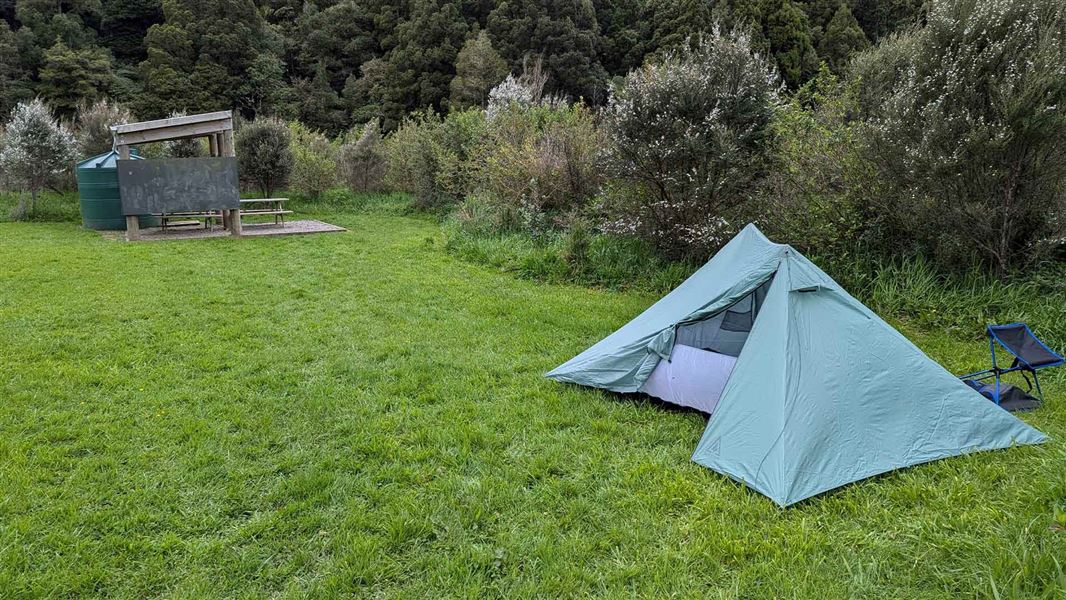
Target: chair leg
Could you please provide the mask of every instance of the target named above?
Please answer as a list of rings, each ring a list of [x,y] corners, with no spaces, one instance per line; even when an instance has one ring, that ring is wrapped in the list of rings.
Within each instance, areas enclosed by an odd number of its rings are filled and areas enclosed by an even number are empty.
[[[1039,381],[1037,374],[1034,369],[1032,372],[1034,379],[1035,385],[1041,402],[1044,402],[1044,397]]]

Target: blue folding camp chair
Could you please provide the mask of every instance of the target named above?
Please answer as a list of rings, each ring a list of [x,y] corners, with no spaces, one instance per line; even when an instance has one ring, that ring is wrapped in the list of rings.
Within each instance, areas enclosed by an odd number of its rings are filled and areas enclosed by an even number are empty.
[[[1005,325],[991,325],[987,326],[992,365],[990,369],[960,376],[965,381],[998,404],[1001,405],[1003,385],[1000,378],[1007,373],[1020,372],[1027,384],[1029,391],[1032,391],[1033,385],[1026,374],[1032,375],[1040,401],[1044,400],[1037,373],[1039,369],[1057,366],[1066,363],[1066,358],[1056,353],[1034,335],[1030,328],[1024,322]],[[998,367],[996,352],[997,344],[1013,356],[1014,360],[1009,368]],[[995,378],[995,385],[983,385],[979,382]]]

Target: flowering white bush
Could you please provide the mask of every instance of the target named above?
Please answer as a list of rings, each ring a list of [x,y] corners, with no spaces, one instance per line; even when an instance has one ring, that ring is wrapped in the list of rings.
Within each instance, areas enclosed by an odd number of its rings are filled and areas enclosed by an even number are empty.
[[[82,102],[79,106],[76,119],[76,137],[81,154],[85,157],[91,157],[111,150],[113,146],[113,135],[110,129],[112,125],[128,123],[134,120],[132,113],[123,105],[104,99],[100,99],[93,103]]]
[[[1062,235],[1055,226],[1066,207],[1066,39],[1066,5],[1060,0],[943,0],[932,3],[926,26],[879,47],[856,63],[857,74],[870,85],[864,97],[871,118],[864,134],[883,189],[874,195],[876,214],[888,225],[891,244],[910,243],[930,252],[946,265],[964,263],[976,256],[1002,273],[1039,257],[1041,240]]]
[[[614,88],[603,119],[607,138],[605,157],[608,170],[618,183],[607,196],[607,231],[638,234],[672,256],[702,257],[725,241],[740,223],[738,217],[748,197],[752,182],[761,175],[768,155],[767,130],[780,88],[779,79],[768,61],[754,52],[748,35],[741,33],[724,33],[716,26],[710,33],[657,62],[630,73],[621,86]]]
[[[23,218],[33,213],[37,197],[41,189],[57,177],[72,167],[76,154],[76,143],[73,135],[53,118],[52,113],[42,101],[37,99],[17,105],[4,131],[4,139],[0,149],[0,172],[4,173],[0,178],[30,194],[30,204],[26,206],[25,198],[21,198],[13,216],[17,218]]]
[[[514,105],[524,108],[528,108],[534,104],[534,90],[510,73],[503,81],[490,90],[486,116],[488,120],[492,120],[504,110]]]

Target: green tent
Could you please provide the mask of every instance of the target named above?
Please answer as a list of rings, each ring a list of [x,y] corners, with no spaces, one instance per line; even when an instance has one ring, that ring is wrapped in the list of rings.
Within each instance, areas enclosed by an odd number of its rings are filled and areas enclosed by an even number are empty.
[[[692,460],[743,483],[784,506],[849,483],[887,471],[965,453],[1043,442],[1047,437],[980,395],[932,360],[793,248],[769,241],[754,225],[749,225],[704,266],[665,297],[611,335],[546,375],[556,380],[621,392],[643,392],[712,414]]]

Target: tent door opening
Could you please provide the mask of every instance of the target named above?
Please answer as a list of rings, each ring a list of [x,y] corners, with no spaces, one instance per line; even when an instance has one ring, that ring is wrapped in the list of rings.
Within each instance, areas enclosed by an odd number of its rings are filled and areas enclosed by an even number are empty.
[[[642,387],[640,391],[677,405],[693,408],[709,414],[713,412],[750,333],[767,293],[772,277],[727,308],[699,321],[679,324],[676,329],[674,345],[669,360],[661,360]]]

